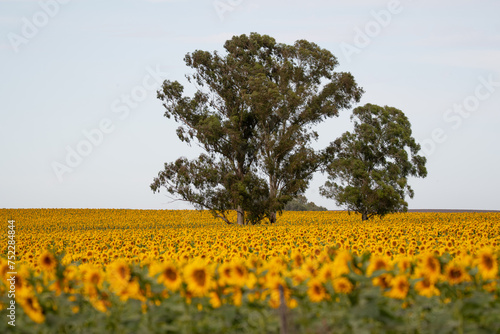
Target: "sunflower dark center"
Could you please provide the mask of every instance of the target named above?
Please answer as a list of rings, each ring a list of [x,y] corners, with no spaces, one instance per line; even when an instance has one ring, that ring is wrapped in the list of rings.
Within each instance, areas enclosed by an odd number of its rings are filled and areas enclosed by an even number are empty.
[[[462,275],[462,271],[460,269],[456,268],[452,268],[450,271],[450,274],[449,274],[452,279],[459,279]]]
[[[206,274],[204,270],[198,269],[200,270],[195,270],[193,274],[194,279],[199,286],[204,286],[205,284],[206,278]]]
[[[491,270],[493,267],[493,258],[491,256],[487,255],[483,255],[482,258],[484,266],[489,270]]]
[[[236,267],[235,270],[239,277],[240,275],[240,277],[244,276],[244,270],[240,267]]]
[[[430,270],[434,272],[435,270],[436,272],[437,268],[435,261],[433,260],[435,259],[429,258],[427,262],[427,266]]]
[[[171,268],[167,268],[164,273],[167,279],[171,281],[175,281],[177,279],[177,275],[176,271]]]

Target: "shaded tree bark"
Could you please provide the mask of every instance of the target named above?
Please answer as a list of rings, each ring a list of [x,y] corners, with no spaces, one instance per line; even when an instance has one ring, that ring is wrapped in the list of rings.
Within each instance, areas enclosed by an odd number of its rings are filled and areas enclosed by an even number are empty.
[[[243,209],[241,205],[240,204],[237,208],[237,224],[240,225],[245,225],[245,214]]]

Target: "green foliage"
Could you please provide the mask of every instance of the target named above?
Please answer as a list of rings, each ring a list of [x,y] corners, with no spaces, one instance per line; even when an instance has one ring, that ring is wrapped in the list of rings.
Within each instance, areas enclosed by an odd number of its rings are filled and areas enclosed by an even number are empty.
[[[235,209],[238,213],[238,223],[254,223],[266,216],[272,224],[276,220],[276,216],[292,198],[305,192],[314,172],[321,166],[321,154],[309,145],[319,136],[311,127],[330,117],[337,116],[340,110],[351,108],[352,103],[359,100],[363,91],[357,85],[350,73],[340,73],[333,71],[338,64],[336,58],[328,51],[308,41],[300,40],[291,45],[277,43],[272,37],[254,33],[247,35],[235,36],[224,44],[226,53],[223,57],[216,52],[196,51],[185,56],[185,64],[194,69],[195,73],[187,76],[189,81],[196,84],[197,90],[193,97],[183,97],[183,86],[178,82],[165,81],[157,97],[164,102],[165,116],[181,124],[177,131],[179,139],[188,143],[195,142],[207,152],[191,162],[183,157],[172,163],[168,163],[151,185],[153,191],[159,191],[162,186],[170,193],[201,208],[208,209],[228,223],[232,223],[227,217],[227,212]]]
[[[328,209],[324,207],[320,206],[318,206],[313,202],[308,202],[306,197],[302,195],[300,195],[293,199],[285,205],[284,211],[328,211]]]
[[[408,176],[424,177],[428,174],[425,166],[426,158],[418,154],[420,147],[411,135],[411,124],[403,112],[395,108],[386,106],[382,107],[370,104],[355,109],[350,119],[354,121],[354,131],[345,133],[328,147],[326,151],[326,158],[329,162],[327,169],[330,178],[321,189],[321,194],[336,201],[337,205],[345,207],[349,210],[361,213],[363,221],[375,215],[383,216],[388,213],[407,211],[406,195],[413,199],[414,193],[408,182]]]
[[[0,333],[66,333],[70,334],[89,333],[275,333],[280,331],[279,310],[269,305],[269,298],[249,298],[256,292],[264,292],[265,288],[248,289],[244,286],[241,306],[236,306],[231,302],[232,296],[230,292],[219,307],[213,307],[208,296],[191,298],[189,302],[182,293],[170,291],[165,295],[166,288],[149,275],[147,266],[132,265],[132,277],[140,282],[141,289],[150,293],[146,300],[130,298],[124,300],[113,293],[107,284],[96,288],[97,295],[93,298],[81,293],[82,286],[72,284],[71,291],[55,292],[52,286],[55,281],[48,281],[39,275],[32,273],[29,283],[39,288],[33,294],[39,303],[46,321],[37,324],[29,318],[19,304],[16,309],[16,326],[12,327],[5,321],[0,322]],[[419,279],[410,279],[410,289],[403,299],[389,298],[386,293],[391,289],[372,285],[372,279],[385,274],[402,274],[396,269],[375,271],[371,277],[365,276],[371,255],[353,256],[350,268],[357,271],[345,275],[354,286],[354,290],[346,294],[335,292],[331,279],[322,283],[329,297],[319,302],[309,300],[307,281],[295,285],[289,276],[284,282],[298,305],[294,308],[285,310],[290,333],[500,333],[500,290],[497,285],[490,293],[484,289],[484,281],[477,279],[453,285],[445,280],[438,283],[441,295],[429,297],[420,296],[415,286]],[[106,300],[105,312],[95,308],[95,300]],[[0,294],[0,303],[6,305],[10,302],[6,294]],[[449,260],[444,256],[438,259],[444,264]],[[67,266],[59,265],[58,271],[64,272]],[[473,268],[467,274],[474,275]]]

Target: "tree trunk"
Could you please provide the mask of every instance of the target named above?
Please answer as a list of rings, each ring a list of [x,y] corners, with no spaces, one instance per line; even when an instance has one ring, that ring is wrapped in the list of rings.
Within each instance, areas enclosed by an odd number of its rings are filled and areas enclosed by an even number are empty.
[[[237,208],[237,224],[240,225],[244,225],[245,223],[244,211],[240,205]]]
[[[368,220],[368,216],[366,212],[363,212],[362,215],[362,221],[364,221]]]
[[[275,177],[271,176],[269,178],[269,189],[270,191],[269,196],[271,200],[270,214],[269,217],[270,223],[273,224],[276,222],[276,213],[274,205],[277,195],[277,190],[276,181]]]
[[[269,217],[271,225],[272,223],[273,225],[276,221],[276,212],[271,212]]]

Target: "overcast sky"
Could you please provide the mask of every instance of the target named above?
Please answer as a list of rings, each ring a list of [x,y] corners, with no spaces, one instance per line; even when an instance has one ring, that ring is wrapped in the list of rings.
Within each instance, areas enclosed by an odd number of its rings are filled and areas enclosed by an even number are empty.
[[[428,178],[409,180],[415,191],[415,199],[409,199],[409,209],[500,209],[498,171],[500,164],[500,2],[496,0],[474,1],[374,1],[176,0],[124,0],[106,1],[84,0],[44,0],[40,1],[0,0],[0,208],[104,208],[173,209],[190,207],[182,202],[171,203],[165,192],[154,195],[148,186],[164,164],[181,156],[196,157],[201,150],[181,144],[175,133],[176,123],[166,118],[156,92],[164,79],[177,80],[186,85],[188,93],[193,91],[183,76],[191,71],[183,62],[184,55],[195,50],[222,50],[223,43],[234,35],[256,32],[274,37],[277,41],[290,44],[299,39],[306,39],[331,51],[340,60],[338,70],[351,72],[365,92],[361,102],[392,106],[402,110],[411,121],[414,135],[428,159]],[[320,138],[314,146],[321,149],[351,127],[348,111],[318,127]],[[337,209],[334,202],[319,195],[318,189],[327,178],[317,173],[306,194],[309,199],[330,209]]]

